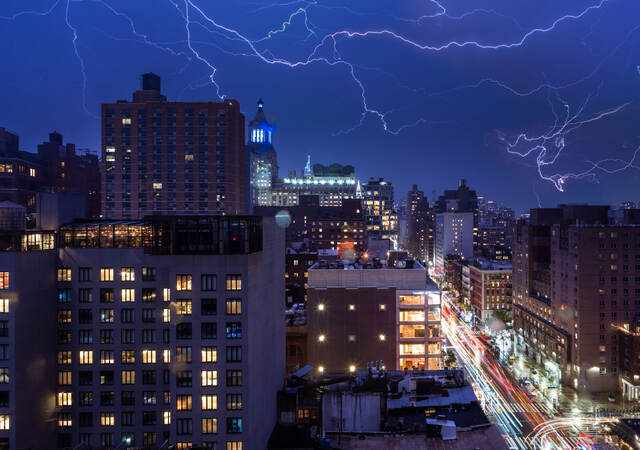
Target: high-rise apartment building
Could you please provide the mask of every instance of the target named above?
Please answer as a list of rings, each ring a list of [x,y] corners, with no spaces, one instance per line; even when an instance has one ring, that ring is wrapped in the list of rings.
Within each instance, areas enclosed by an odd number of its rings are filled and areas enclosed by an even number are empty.
[[[473,213],[473,245],[477,246],[477,233],[479,222],[479,214],[478,197],[475,190],[468,189],[466,178],[459,181],[459,187],[455,190],[445,190],[443,195],[439,196],[434,206],[435,213],[452,212],[469,212]]]
[[[132,102],[124,101],[102,105],[102,212],[105,218],[124,219],[139,219],[150,214],[244,214],[248,199],[248,160],[244,143],[244,119],[237,101],[228,99],[223,102],[168,102],[160,92],[160,78],[153,74],[144,74],[142,90],[134,92]]]
[[[510,262],[506,261],[494,261],[479,258],[468,264],[470,288],[468,294],[469,301],[472,307],[477,323],[483,325],[487,323],[487,320],[497,315],[501,316],[505,319],[511,317],[512,299],[512,267]]]
[[[428,199],[425,197],[424,192],[417,189],[417,185],[413,185],[412,190],[408,192],[406,207],[406,219],[407,227],[405,241],[405,245],[410,254],[420,260],[426,263],[432,263],[434,251],[434,216],[433,211],[429,206]]]
[[[443,275],[446,258],[450,255],[457,255],[469,260],[473,258],[473,251],[474,227],[473,223],[474,217],[472,212],[458,212],[448,211],[435,214],[435,239],[434,262],[434,273],[437,275]]]
[[[308,270],[309,276],[307,309],[308,329],[308,362],[326,372],[338,372],[365,368],[369,364],[379,361],[389,369],[419,368],[430,369],[441,369],[440,292],[437,287],[428,281],[426,269],[415,260],[400,260],[392,267],[375,263],[356,264],[345,267],[338,262],[327,264],[317,263]]]
[[[363,188],[362,195],[365,214],[365,223],[368,236],[378,239],[388,239],[397,243],[398,231],[398,216],[395,210],[394,197],[394,186],[381,178],[377,180],[371,178]]]
[[[635,333],[640,301],[640,252],[640,234],[637,226],[631,223],[608,225],[608,206],[568,206],[551,209],[532,209],[529,223],[518,223],[515,230],[513,267],[514,323],[520,347],[558,379],[580,391],[600,392],[615,391],[621,386],[632,389],[639,384],[632,370],[620,374],[620,368],[631,367],[625,362],[634,356],[624,353],[634,346],[620,347],[625,332]]]
[[[61,228],[57,278],[58,294],[57,375],[56,402],[59,446],[74,447],[82,444],[98,447],[118,446],[135,447],[171,445],[184,449],[200,446],[231,449],[264,448],[275,422],[276,394],[284,374],[284,322],[282,318],[282,293],[284,289],[284,234],[272,219],[241,216],[168,216],[150,218],[143,222],[86,224],[78,223]]]

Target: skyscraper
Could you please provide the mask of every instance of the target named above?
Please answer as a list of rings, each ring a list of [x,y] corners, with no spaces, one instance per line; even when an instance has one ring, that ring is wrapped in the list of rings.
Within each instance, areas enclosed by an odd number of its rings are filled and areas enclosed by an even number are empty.
[[[362,198],[363,196],[363,206],[365,213],[365,223],[368,236],[380,239],[389,239],[396,242],[398,234],[398,219],[394,203],[394,186],[381,178],[377,180],[371,178],[367,184],[363,187]]]
[[[144,74],[142,78],[142,90],[134,92],[132,102],[122,100],[102,106],[102,159],[103,163],[102,192],[102,211],[105,218],[128,219],[141,218],[148,214],[193,214],[198,213],[239,214],[246,213],[248,164],[244,143],[244,119],[237,101],[228,99],[223,102],[168,102],[160,92],[160,78],[154,74]]]
[[[267,206],[271,205],[271,188],[278,177],[278,172],[277,155],[272,140],[274,128],[267,120],[264,111],[264,103],[261,98],[258,102],[258,107],[255,118],[250,122],[248,127],[249,135],[249,141],[247,145],[250,163],[250,201],[252,206]]]
[[[428,199],[425,197],[424,192],[417,189],[417,185],[413,185],[412,190],[408,192],[407,197],[406,213],[407,233],[405,245],[408,251],[416,258],[424,262],[432,262],[434,249],[434,228],[433,211],[429,206]]]

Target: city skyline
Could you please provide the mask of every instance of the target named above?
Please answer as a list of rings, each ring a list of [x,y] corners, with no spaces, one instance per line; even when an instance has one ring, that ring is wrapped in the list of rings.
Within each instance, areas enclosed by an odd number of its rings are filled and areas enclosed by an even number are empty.
[[[126,97],[139,86],[138,74],[154,71],[164,78],[163,93],[174,101],[219,101],[217,88],[208,77],[211,70],[194,52],[218,68],[214,80],[223,95],[237,99],[246,118],[253,117],[256,99],[263,97],[268,118],[277,127],[274,140],[283,174],[289,169],[301,170],[309,153],[313,162],[354,164],[358,178],[383,177],[394,184],[397,192],[407,192],[416,181],[426,195],[455,187],[456,180],[464,177],[479,194],[522,212],[533,206],[578,202],[612,204],[635,199],[628,195],[639,178],[634,166],[611,176],[596,168],[598,183],[585,177],[576,180],[552,174],[585,173],[595,162],[607,159],[600,167],[612,172],[631,162],[638,143],[632,126],[640,75],[634,62],[638,30],[632,19],[638,7],[627,2],[582,2],[564,7],[547,3],[534,10],[493,2],[481,11],[463,3],[450,10],[439,3],[380,4],[318,5],[314,2],[280,5],[240,3],[207,12],[189,0],[191,49],[185,43],[184,5],[168,2],[147,15],[144,1],[133,6],[120,2],[67,2],[60,0],[7,5],[0,13],[0,36],[10,43],[5,57],[14,62],[11,72],[0,73],[0,80],[7,87],[0,124],[21,136],[21,150],[33,151],[48,133],[56,129],[79,148],[100,149],[99,104]],[[319,46],[316,56],[329,59],[294,69],[271,60],[302,61],[326,36],[334,36],[341,59]],[[513,149],[529,157],[510,156],[504,142],[516,142],[520,132],[531,136],[547,132],[546,154],[541,154],[532,143]],[[210,18],[233,27],[237,35],[202,34],[203,26],[213,27]],[[259,53],[253,57],[231,56],[228,52],[251,54],[251,47],[238,36],[247,36]],[[380,35],[350,36],[342,31],[387,30]],[[362,83],[369,112],[362,116],[363,106],[357,81]],[[48,33],[46,45],[32,31],[35,27]],[[564,127],[550,131],[555,113]],[[45,112],[34,116],[33,109],[46,104]],[[543,175],[552,179],[543,181],[537,172],[536,157]],[[86,89],[80,68],[82,61],[86,75]],[[469,44],[445,46],[452,41]],[[403,157],[389,157],[400,150]],[[567,109],[572,119],[564,120]]]

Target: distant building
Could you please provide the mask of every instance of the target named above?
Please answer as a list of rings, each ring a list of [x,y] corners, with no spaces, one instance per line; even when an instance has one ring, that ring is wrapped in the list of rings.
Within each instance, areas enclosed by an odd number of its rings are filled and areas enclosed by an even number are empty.
[[[512,299],[512,267],[510,262],[506,261],[495,261],[483,259],[475,259],[469,266],[470,287],[469,296],[470,303],[473,308],[475,317],[478,322],[483,325],[498,312],[509,318],[511,317]]]
[[[394,195],[394,185],[380,178],[377,180],[371,178],[363,188],[362,196],[365,215],[365,223],[368,236],[380,239],[389,239],[397,244],[398,232],[398,216],[395,210]]]
[[[446,212],[469,212],[473,213],[473,225],[474,237],[473,239],[474,247],[477,243],[477,231],[479,224],[479,210],[478,197],[475,190],[470,190],[466,183],[466,179],[461,179],[457,190],[445,190],[444,194],[438,197],[434,208],[436,214]]]
[[[79,193],[83,195],[84,213],[80,218],[98,218],[100,213],[99,201],[100,195],[100,169],[97,155],[88,151],[76,152],[75,144],[63,144],[63,136],[56,132],[50,134],[49,141],[38,145],[38,153],[19,151],[19,137],[0,127],[0,201],[7,200],[25,206],[28,217],[39,211],[38,194],[44,192],[50,193],[63,192]]]
[[[474,255],[473,238],[474,240],[474,227],[473,223],[474,217],[472,212],[449,212],[436,213],[435,220],[435,240],[434,263],[434,274],[439,275],[444,275],[444,266],[446,257],[450,255],[457,255],[465,259],[472,259]]]
[[[333,164],[329,166],[324,166],[320,164],[314,164],[312,169],[309,155],[301,178],[296,176],[295,171],[291,171],[288,177],[277,180],[271,188],[271,206],[288,207],[300,205],[302,196],[318,196],[320,206],[340,207],[345,199],[357,199],[361,198],[360,182],[355,178],[355,171],[353,166],[347,165]]]
[[[278,175],[278,170],[277,155],[272,141],[274,132],[274,128],[267,120],[264,110],[264,103],[261,98],[258,102],[258,108],[255,118],[249,123],[248,128],[249,141],[247,145],[250,162],[250,200],[252,206],[272,206],[272,186],[277,183]]]
[[[425,196],[423,192],[417,189],[417,185],[413,185],[412,190],[408,192],[406,204],[406,218],[407,226],[406,235],[404,241],[405,246],[411,255],[423,262],[433,264],[434,246],[434,216],[433,211],[429,206],[428,200]]]
[[[434,284],[427,284],[427,270],[415,260],[397,261],[394,267],[384,266],[376,261],[345,266],[338,262],[323,265],[318,263],[309,269],[308,301],[307,306],[309,363],[322,368],[328,372],[346,370],[351,366],[363,369],[370,361],[381,361],[388,369],[419,368],[439,369],[442,365],[440,319],[440,292]]]
[[[124,101],[102,105],[102,212],[105,218],[122,219],[140,219],[149,214],[243,214],[247,210],[249,169],[244,142],[244,119],[237,101],[229,99],[219,103],[207,102],[168,102],[160,92],[160,78],[154,74],[144,74],[142,90],[134,92],[132,102]]]
[[[308,269],[318,261],[318,251],[297,251],[291,248],[287,248],[285,258],[285,297],[286,305],[290,306],[295,303],[303,303],[307,301]]]

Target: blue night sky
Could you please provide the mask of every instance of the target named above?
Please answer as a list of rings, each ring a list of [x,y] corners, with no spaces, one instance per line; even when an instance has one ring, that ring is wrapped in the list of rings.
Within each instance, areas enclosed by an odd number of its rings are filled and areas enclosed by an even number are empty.
[[[163,93],[172,101],[218,101],[218,94],[238,99],[248,120],[254,116],[257,98],[263,97],[269,118],[276,124],[275,144],[283,176],[288,169],[301,170],[309,152],[313,162],[354,164],[359,178],[384,177],[395,184],[397,200],[415,183],[427,193],[455,187],[463,176],[480,194],[520,210],[566,202],[615,203],[624,200],[640,201],[640,153],[633,159],[640,146],[639,108],[640,76],[640,3],[635,0],[475,0],[442,1],[350,0],[257,2],[210,0],[3,0],[0,4],[0,125],[20,135],[22,150],[34,151],[54,128],[80,147],[100,150],[100,103],[129,98],[139,86],[139,74],[150,71],[162,75]]]

